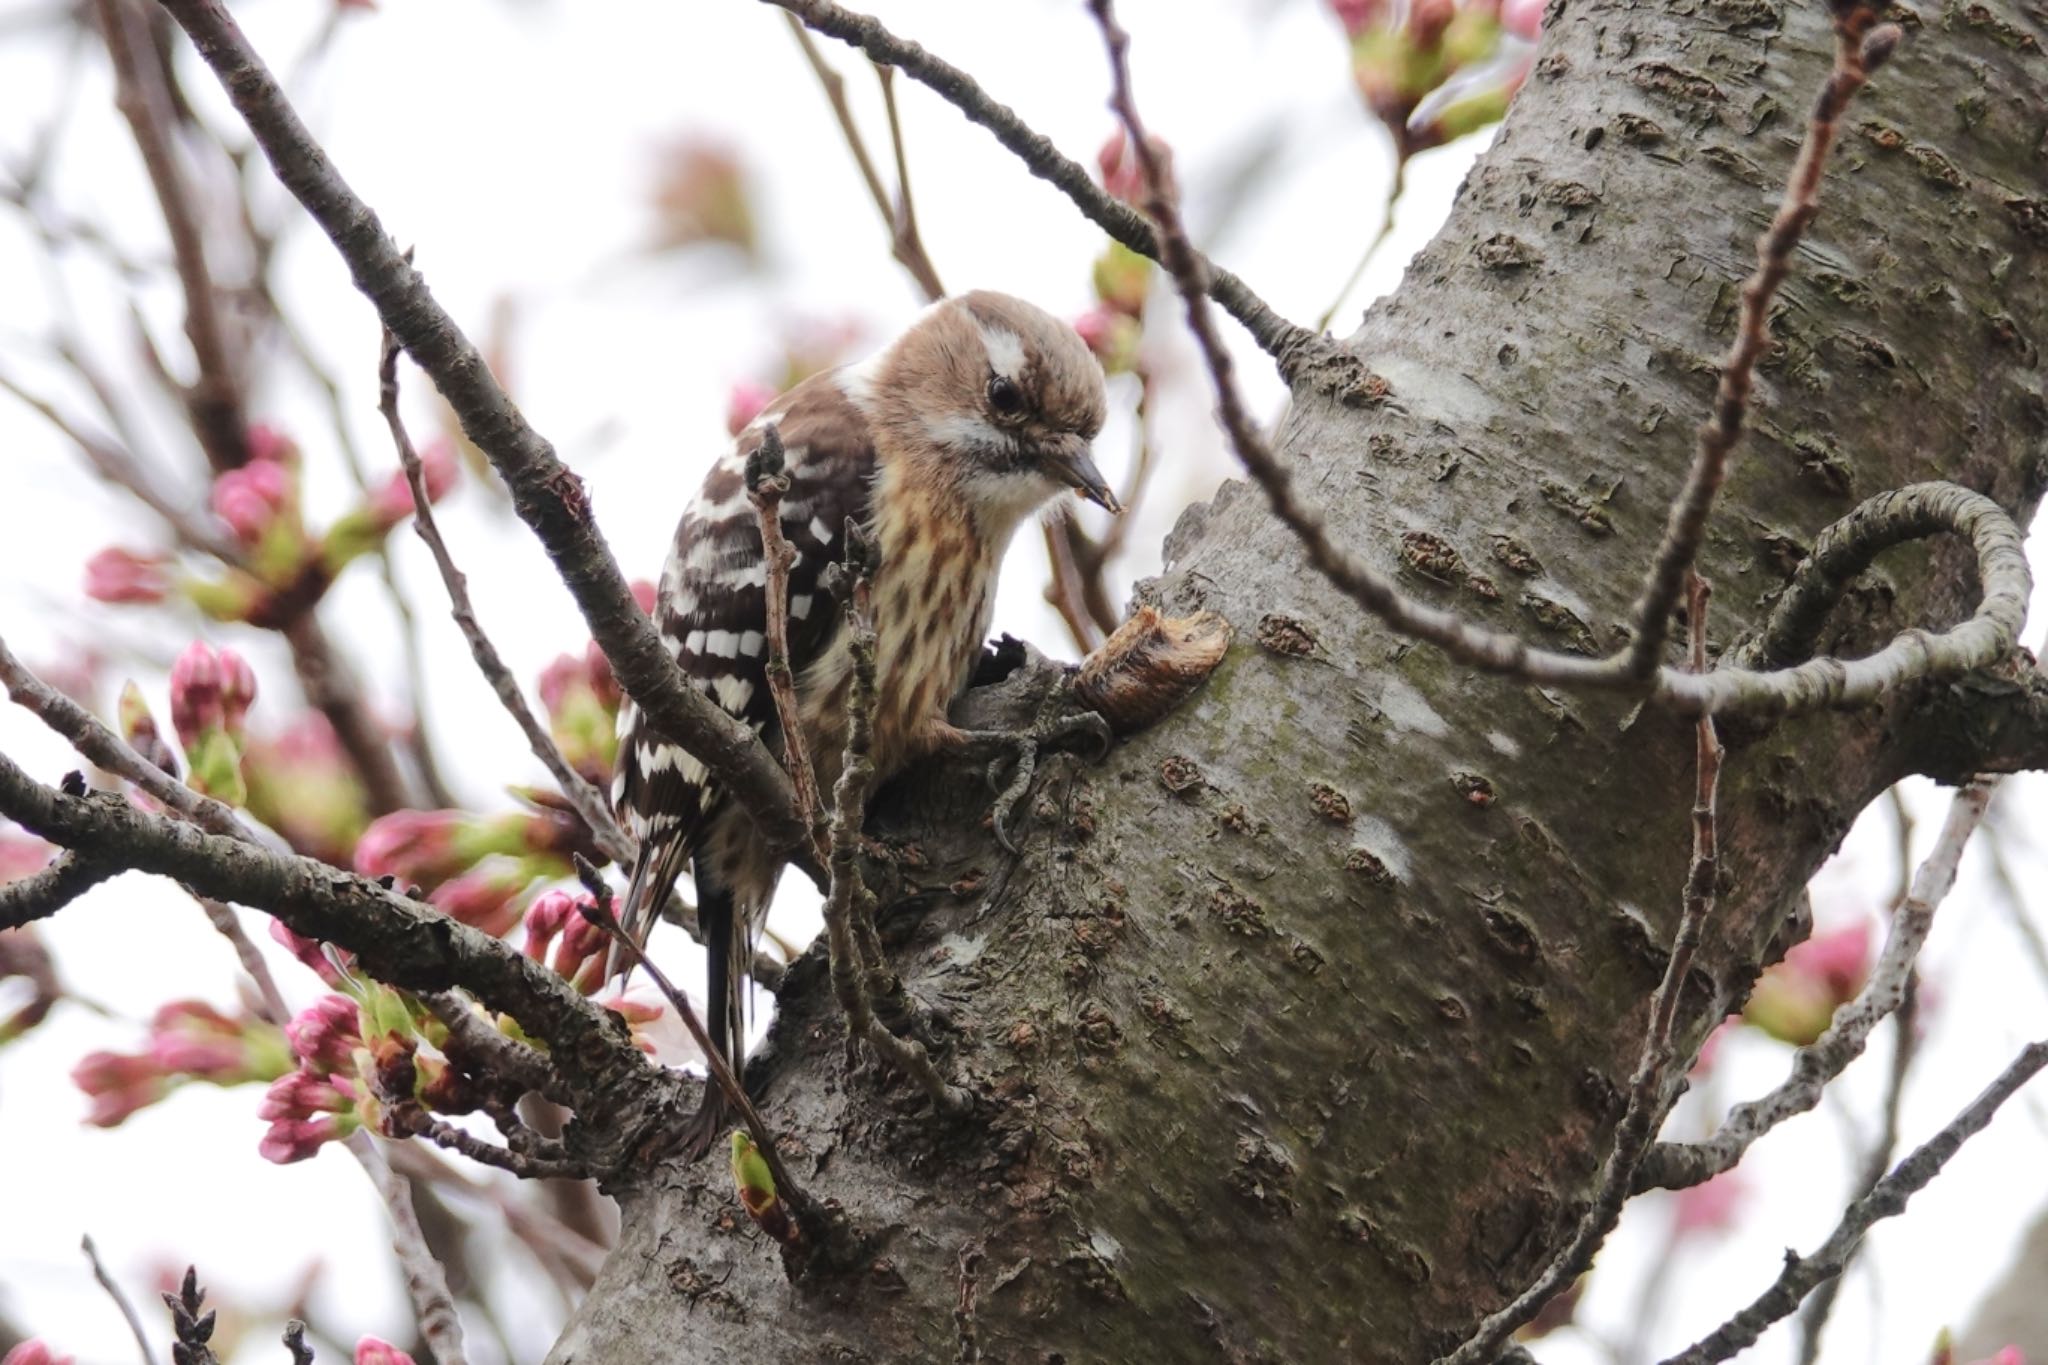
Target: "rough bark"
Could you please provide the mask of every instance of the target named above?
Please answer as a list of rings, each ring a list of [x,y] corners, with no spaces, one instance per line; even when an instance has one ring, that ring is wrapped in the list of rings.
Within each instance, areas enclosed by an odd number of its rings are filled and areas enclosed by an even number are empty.
[[[957,814],[984,796],[967,776],[919,773],[891,792],[870,828],[888,850],[883,935],[979,1112],[942,1124],[902,1081],[848,1070],[841,1026],[815,956],[792,970],[755,1083],[812,1194],[838,1200],[869,1242],[854,1268],[787,1279],[774,1247],[739,1212],[721,1165],[666,1166],[621,1192],[624,1238],[551,1358],[578,1363],[649,1360],[1416,1361],[1440,1353],[1528,1280],[1569,1232],[1611,1131],[1677,913],[1687,854],[1691,728],[1675,717],[1474,675],[1383,632],[1314,577],[1256,493],[1234,485],[1182,519],[1146,602],[1228,616],[1238,644],[1195,700],[1091,769],[1062,759],[1039,784],[1025,856],[1011,860]],[[1538,69],[1438,238],[1350,343],[1387,388],[1299,376],[1282,444],[1336,527],[1434,599],[1559,647],[1610,651],[1707,407],[1739,287],[1829,60],[1825,13],[1778,0],[1558,0]],[[1871,492],[1925,478],[1951,478],[2028,515],[2040,495],[2048,417],[2035,345],[2048,319],[2048,196],[2041,192],[2048,16],[2036,0],[1952,3],[1908,15],[1906,47],[1860,100],[1777,318],[1756,409],[1706,548],[1717,650],[1747,630],[1818,530]],[[1911,766],[1937,766],[1917,696],[1872,711],[1725,727],[1721,895],[1680,1021],[1693,1045],[1793,932],[1803,883],[1865,804]],[[1947,625],[1975,601],[1966,554],[1935,543],[1894,552],[1849,596],[1822,645],[1854,652],[1907,625]]]

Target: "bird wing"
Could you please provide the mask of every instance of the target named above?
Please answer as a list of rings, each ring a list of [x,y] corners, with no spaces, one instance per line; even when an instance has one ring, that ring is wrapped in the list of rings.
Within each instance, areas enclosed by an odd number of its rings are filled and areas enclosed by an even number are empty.
[[[779,727],[766,679],[766,563],[757,515],[746,494],[745,465],[772,421],[781,435],[790,485],[779,508],[782,531],[797,556],[790,570],[789,648],[796,675],[826,650],[840,627],[837,609],[819,587],[824,569],[844,556],[846,519],[866,519],[876,460],[871,428],[835,370],[803,381],[767,409],[709,471],[697,497],[679,523],[657,599],[654,624],[687,678],[780,750]],[[700,762],[653,729],[629,699],[620,710],[614,802],[634,836],[686,853],[695,849],[722,798]],[[650,891],[656,901],[666,895],[666,883]],[[671,854],[668,865],[679,872],[680,859]]]

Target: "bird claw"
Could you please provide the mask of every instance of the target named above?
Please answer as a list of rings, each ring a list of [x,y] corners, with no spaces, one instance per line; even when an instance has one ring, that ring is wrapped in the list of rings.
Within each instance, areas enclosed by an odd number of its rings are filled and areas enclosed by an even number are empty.
[[[1010,833],[1009,820],[1017,805],[1029,791],[1041,753],[1075,736],[1084,737],[1093,753],[1087,755],[1089,762],[1099,762],[1109,751],[1115,738],[1107,721],[1096,711],[1077,711],[1042,719],[1026,728],[1013,731],[997,730],[964,732],[970,744],[1001,750],[984,771],[988,787],[997,794],[991,810],[991,827],[1000,845],[1013,856],[1022,852]]]

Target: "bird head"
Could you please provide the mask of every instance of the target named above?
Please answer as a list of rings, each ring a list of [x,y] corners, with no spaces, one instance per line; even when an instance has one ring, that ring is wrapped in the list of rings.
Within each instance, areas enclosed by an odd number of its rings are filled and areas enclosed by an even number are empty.
[[[1018,518],[1068,489],[1116,514],[1122,509],[1092,458],[1091,443],[1103,424],[1106,402],[1102,368],[1071,326],[1032,304],[1002,293],[976,290],[933,306],[878,360],[872,392],[882,417],[904,446],[917,451],[973,505],[997,517]]]

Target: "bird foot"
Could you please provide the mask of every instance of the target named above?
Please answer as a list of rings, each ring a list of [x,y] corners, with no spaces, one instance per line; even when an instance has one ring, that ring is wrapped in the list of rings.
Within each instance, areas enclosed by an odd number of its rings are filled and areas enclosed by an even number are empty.
[[[1019,730],[965,730],[957,732],[962,746],[970,750],[997,751],[987,766],[986,777],[991,790],[998,793],[991,809],[991,827],[1003,849],[1014,855],[1021,851],[1008,830],[1014,809],[1030,788],[1041,754],[1078,739],[1094,751],[1088,761],[1099,761],[1108,753],[1114,738],[1107,720],[1095,711],[1072,711],[1044,717]]]

